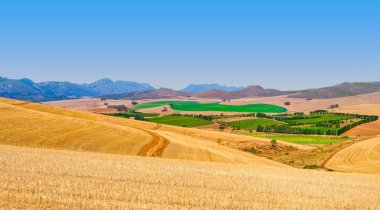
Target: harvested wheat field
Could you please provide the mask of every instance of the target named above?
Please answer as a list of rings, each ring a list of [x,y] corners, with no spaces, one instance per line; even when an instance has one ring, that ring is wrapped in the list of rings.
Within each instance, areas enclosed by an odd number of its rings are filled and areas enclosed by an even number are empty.
[[[0,145],[1,154],[0,161],[0,208],[77,209],[209,209],[376,209],[380,204],[380,177],[375,175],[353,174],[347,174],[336,172],[308,171],[306,170],[259,167],[255,168],[246,165],[187,161],[153,158],[147,158],[107,154],[76,152],[28,148]]]
[[[378,120],[370,123],[366,123],[358,126],[350,130],[343,134],[345,136],[375,136],[380,135],[380,119]],[[361,105],[356,105],[344,107],[339,109],[338,111],[340,112],[349,113],[362,114],[371,115],[375,115],[380,116],[380,104],[359,104]]]
[[[260,144],[269,144],[269,139],[243,137],[238,135],[200,130],[161,125],[154,123],[145,122],[106,116],[86,112],[64,109],[47,105],[33,103],[7,99],[0,99],[0,143],[13,145],[46,148],[121,154],[145,156],[159,156],[169,158],[218,162],[224,162],[247,163],[255,165],[274,165],[285,167],[284,165],[240,151],[231,149],[216,142],[220,140],[231,141],[251,141]],[[182,151],[180,155],[176,152],[169,151]]]
[[[376,137],[368,140],[359,142],[347,147],[340,151],[335,154],[325,165],[326,168],[342,171],[348,172],[369,173],[376,174],[380,174],[380,137]]]

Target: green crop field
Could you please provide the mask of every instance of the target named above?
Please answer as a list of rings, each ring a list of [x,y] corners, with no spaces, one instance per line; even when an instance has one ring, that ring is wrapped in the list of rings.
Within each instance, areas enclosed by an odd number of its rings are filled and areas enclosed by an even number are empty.
[[[212,122],[207,120],[195,117],[185,116],[165,116],[161,117],[147,118],[148,121],[157,123],[170,125],[186,127],[194,127],[212,124]]]
[[[328,114],[311,114],[313,115],[303,116],[301,117],[285,118],[285,122],[295,124],[301,125],[304,124],[311,124],[316,123],[329,121],[344,120],[352,119],[355,117],[345,116],[336,116]]]
[[[275,140],[288,142],[300,144],[319,144],[324,145],[331,144],[333,143],[343,141],[348,139],[346,138],[333,137],[315,136],[295,135],[274,135],[272,136],[266,136],[265,138],[275,139]]]
[[[286,108],[274,105],[266,104],[258,104],[236,105],[228,105],[217,103],[202,103],[194,101],[157,101],[153,102],[149,102],[140,104],[133,107],[136,109],[143,109],[156,107],[166,105],[170,105],[171,109],[182,111],[210,111],[231,112],[238,112],[271,113],[282,113],[287,111]]]
[[[346,140],[350,139],[348,138],[334,137],[322,136],[302,135],[284,135],[278,134],[274,135],[258,133],[250,133],[246,132],[245,135],[247,135],[277,140],[280,141],[295,143],[300,144],[311,144],[322,145],[326,145]]]
[[[233,121],[228,123],[228,126],[238,128],[245,130],[251,130],[251,129],[255,130],[260,125],[264,127],[266,126],[277,125],[281,125],[285,123],[277,121],[274,120],[261,118],[262,119],[249,119],[245,120]]]

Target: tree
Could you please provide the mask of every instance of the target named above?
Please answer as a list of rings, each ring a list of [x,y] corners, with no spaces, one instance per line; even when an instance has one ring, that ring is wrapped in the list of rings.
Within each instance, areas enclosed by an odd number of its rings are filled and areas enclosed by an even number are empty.
[[[278,146],[277,141],[274,139],[272,139],[271,142],[273,148],[277,148]]]
[[[134,118],[136,120],[145,121],[145,119],[143,115],[141,114],[136,114]]]

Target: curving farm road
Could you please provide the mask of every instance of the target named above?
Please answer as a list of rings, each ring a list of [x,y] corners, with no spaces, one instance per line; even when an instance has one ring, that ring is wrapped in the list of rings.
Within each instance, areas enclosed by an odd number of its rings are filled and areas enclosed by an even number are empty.
[[[364,173],[375,174],[380,174],[380,136],[373,138],[368,140],[362,141],[345,148],[338,152],[327,161],[324,168],[327,168],[339,171],[350,172]]]

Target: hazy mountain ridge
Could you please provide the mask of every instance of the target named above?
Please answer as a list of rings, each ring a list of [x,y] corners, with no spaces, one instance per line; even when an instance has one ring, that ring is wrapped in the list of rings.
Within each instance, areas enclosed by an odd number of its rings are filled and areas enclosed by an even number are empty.
[[[117,94],[135,91],[152,90],[155,88],[147,84],[127,81],[113,81],[109,79],[104,79],[88,84],[79,84],[68,82],[59,82],[53,81],[36,83],[31,80],[26,78],[18,80],[16,79],[11,79],[0,77],[0,97],[4,97],[39,102],[43,101],[62,100],[72,98],[90,97],[99,96],[106,94]]]
[[[161,88],[154,90],[140,91],[136,91],[122,94],[118,94],[108,95],[102,96],[102,98],[111,99],[129,99],[133,100],[150,99],[159,99],[185,97],[190,97],[192,93],[188,93],[183,91],[179,91],[167,88]]]
[[[154,90],[155,88],[148,84],[144,83],[139,83],[131,81],[122,81],[118,80],[114,81],[108,78],[105,78],[94,82],[90,84],[83,85],[96,93],[96,95],[115,94],[119,94],[136,91]]]
[[[312,89],[301,91],[298,93],[290,96],[288,97],[297,98],[308,98],[323,99],[334,98],[364,94],[380,91],[380,82],[358,82],[350,83],[347,82],[333,86],[316,89]]]
[[[194,94],[212,90],[218,90],[230,92],[231,91],[237,91],[243,89],[244,89],[244,87],[240,87],[228,86],[220,85],[216,83],[212,83],[214,84],[191,84],[186,87],[180,91],[182,91],[192,93]]]

